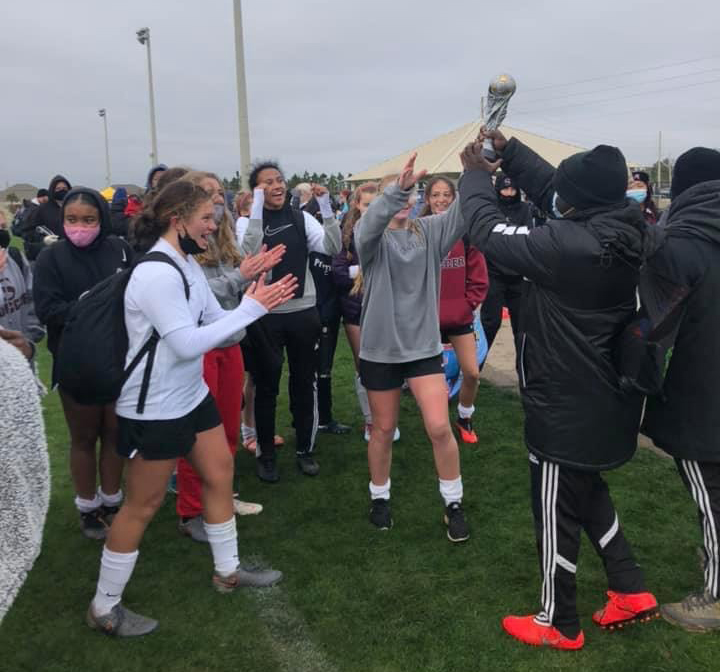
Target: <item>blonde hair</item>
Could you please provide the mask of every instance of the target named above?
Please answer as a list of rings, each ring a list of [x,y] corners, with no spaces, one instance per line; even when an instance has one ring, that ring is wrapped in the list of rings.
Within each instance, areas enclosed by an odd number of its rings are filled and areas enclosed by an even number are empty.
[[[228,208],[224,207],[223,217],[219,224],[215,239],[208,239],[208,250],[194,257],[202,266],[217,266],[221,263],[237,267],[244,260],[238,249],[234,231],[233,220]],[[216,174],[204,171],[190,171],[180,179],[198,186],[206,179],[212,179],[222,186],[222,182]]]
[[[367,182],[358,186],[353,193],[350,200],[351,206],[345,217],[343,224],[343,245],[348,255],[348,260],[350,257],[350,243],[356,223],[360,220],[361,214],[358,205],[363,194],[372,194],[376,195],[378,192],[378,184],[375,182]]]

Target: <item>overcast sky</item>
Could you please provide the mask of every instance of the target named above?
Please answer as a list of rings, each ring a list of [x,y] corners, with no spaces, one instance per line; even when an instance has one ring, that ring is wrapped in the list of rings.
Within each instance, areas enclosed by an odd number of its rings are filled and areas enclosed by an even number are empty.
[[[720,4],[706,0],[661,1],[495,0],[364,0],[244,0],[243,12],[252,156],[278,158],[287,171],[356,172],[479,117],[480,99],[493,75],[507,70],[519,83],[506,122],[511,126],[589,147],[601,142],[618,144],[630,160],[650,163],[656,158],[658,131],[662,130],[666,152],[673,156],[696,144],[720,146],[720,45],[717,40]],[[134,38],[138,27],[151,27],[160,160],[230,175],[239,167],[232,0],[2,0],[2,30],[0,41],[0,186],[23,181],[46,187],[50,175],[61,171],[74,183],[103,187],[105,170],[103,127],[97,108],[107,108],[113,182],[142,182],[149,166],[150,143],[146,51]]]

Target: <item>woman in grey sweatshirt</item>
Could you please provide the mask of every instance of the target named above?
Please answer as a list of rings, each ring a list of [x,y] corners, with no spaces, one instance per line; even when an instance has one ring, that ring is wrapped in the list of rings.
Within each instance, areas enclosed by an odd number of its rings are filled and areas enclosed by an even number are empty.
[[[443,374],[438,310],[441,261],[467,229],[456,201],[446,212],[412,221],[408,219],[416,183],[424,177],[425,171],[414,173],[415,153],[399,175],[368,208],[356,226],[354,237],[364,278],[364,295],[361,319],[360,376],[368,391],[373,423],[368,449],[371,501],[370,521],[382,530],[393,526],[389,503],[392,436],[397,423],[402,383],[406,379],[418,403],[433,449],[440,489],[445,505],[445,520],[448,538],[454,542],[468,540],[469,532],[462,508],[463,495],[458,446],[450,427],[445,378]]]

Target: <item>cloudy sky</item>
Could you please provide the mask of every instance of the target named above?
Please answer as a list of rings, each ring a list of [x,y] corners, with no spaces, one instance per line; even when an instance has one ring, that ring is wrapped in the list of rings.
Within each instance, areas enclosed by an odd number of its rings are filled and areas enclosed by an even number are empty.
[[[570,0],[493,0],[364,0],[243,0],[243,10],[252,156],[278,158],[288,171],[356,172],[479,117],[480,99],[493,75],[507,70],[519,83],[506,120],[509,125],[585,146],[605,142],[619,145],[630,160],[650,163],[657,157],[658,131],[662,131],[666,153],[675,156],[696,143],[720,147],[720,46],[717,39],[720,6],[706,0],[605,0],[601,2]],[[135,30],[145,25],[151,28],[160,160],[231,175],[239,166],[232,0],[4,0],[0,50],[0,186],[19,181],[45,186],[52,173],[63,172],[74,182],[103,187],[105,168],[103,130],[98,108],[107,108],[113,182],[142,182],[149,166],[150,138],[145,48],[135,40]]]

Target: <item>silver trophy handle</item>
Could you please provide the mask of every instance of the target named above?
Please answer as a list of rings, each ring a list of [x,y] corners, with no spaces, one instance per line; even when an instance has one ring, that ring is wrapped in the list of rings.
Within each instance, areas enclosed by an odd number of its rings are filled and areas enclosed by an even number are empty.
[[[483,148],[482,153],[489,161],[493,161],[497,160],[497,154],[494,149],[493,141],[489,138],[485,138],[483,141]]]

